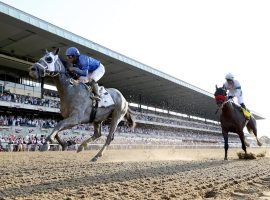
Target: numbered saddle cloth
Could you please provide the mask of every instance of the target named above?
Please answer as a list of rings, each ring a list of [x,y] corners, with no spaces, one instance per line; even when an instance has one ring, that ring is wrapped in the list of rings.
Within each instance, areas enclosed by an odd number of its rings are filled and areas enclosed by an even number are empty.
[[[101,99],[98,103],[98,107],[107,107],[115,104],[114,103],[114,102],[111,96],[103,86],[100,86],[99,89],[99,91]]]

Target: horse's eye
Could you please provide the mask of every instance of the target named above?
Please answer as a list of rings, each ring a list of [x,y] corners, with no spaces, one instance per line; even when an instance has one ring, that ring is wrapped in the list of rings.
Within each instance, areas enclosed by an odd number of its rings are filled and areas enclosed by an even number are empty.
[[[48,63],[52,63],[53,60],[52,57],[48,56],[49,57],[45,57],[45,61]]]

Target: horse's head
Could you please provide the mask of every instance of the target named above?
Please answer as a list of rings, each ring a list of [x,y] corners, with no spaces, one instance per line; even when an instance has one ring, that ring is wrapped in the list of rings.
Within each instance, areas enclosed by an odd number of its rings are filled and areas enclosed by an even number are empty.
[[[227,92],[225,88],[223,87],[217,87],[216,85],[216,90],[214,94],[216,102],[219,107],[227,100]]]
[[[46,51],[46,54],[37,62],[32,66],[29,69],[29,75],[33,78],[38,79],[42,77],[49,76],[53,77],[58,75],[60,73],[62,66],[61,62],[58,56],[59,51],[59,47],[55,52],[50,52]]]

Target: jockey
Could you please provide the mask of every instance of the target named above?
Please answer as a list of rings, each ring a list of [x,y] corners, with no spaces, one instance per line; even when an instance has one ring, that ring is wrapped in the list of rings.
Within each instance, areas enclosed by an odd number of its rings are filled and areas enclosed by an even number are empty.
[[[239,81],[235,80],[233,75],[230,73],[228,73],[225,77],[226,81],[223,86],[227,90],[229,90],[228,95],[228,99],[233,99],[231,98],[237,97],[238,102],[244,110],[244,115],[245,114],[249,115],[246,113],[245,112],[248,112],[244,103],[243,100],[241,85],[240,85]]]
[[[75,73],[75,74],[79,76],[79,82],[85,83],[86,84],[92,88],[95,96],[95,99],[100,100],[100,94],[98,88],[99,88],[97,82],[104,74],[105,73],[105,69],[103,65],[102,65],[100,61],[86,55],[80,54],[79,50],[75,47],[71,47],[66,50],[67,61],[73,66],[68,66],[68,70]]]

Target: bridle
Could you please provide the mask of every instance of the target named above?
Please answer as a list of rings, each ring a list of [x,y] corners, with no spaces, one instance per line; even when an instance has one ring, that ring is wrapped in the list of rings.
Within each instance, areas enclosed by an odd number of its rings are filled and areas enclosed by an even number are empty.
[[[216,95],[215,93],[215,99],[218,106],[217,110],[216,111],[215,113],[216,115],[219,110],[222,110],[223,106],[229,101],[232,101],[229,99],[227,99],[227,96],[225,91],[225,95],[224,93],[222,94],[220,94]]]
[[[60,58],[59,60],[58,55],[53,55],[52,53],[48,53],[43,57],[40,60],[34,64],[37,65],[41,68],[44,69],[42,71],[41,77],[49,76],[54,77],[60,74],[62,67],[61,63],[60,62]],[[58,67],[58,70],[55,69]]]

